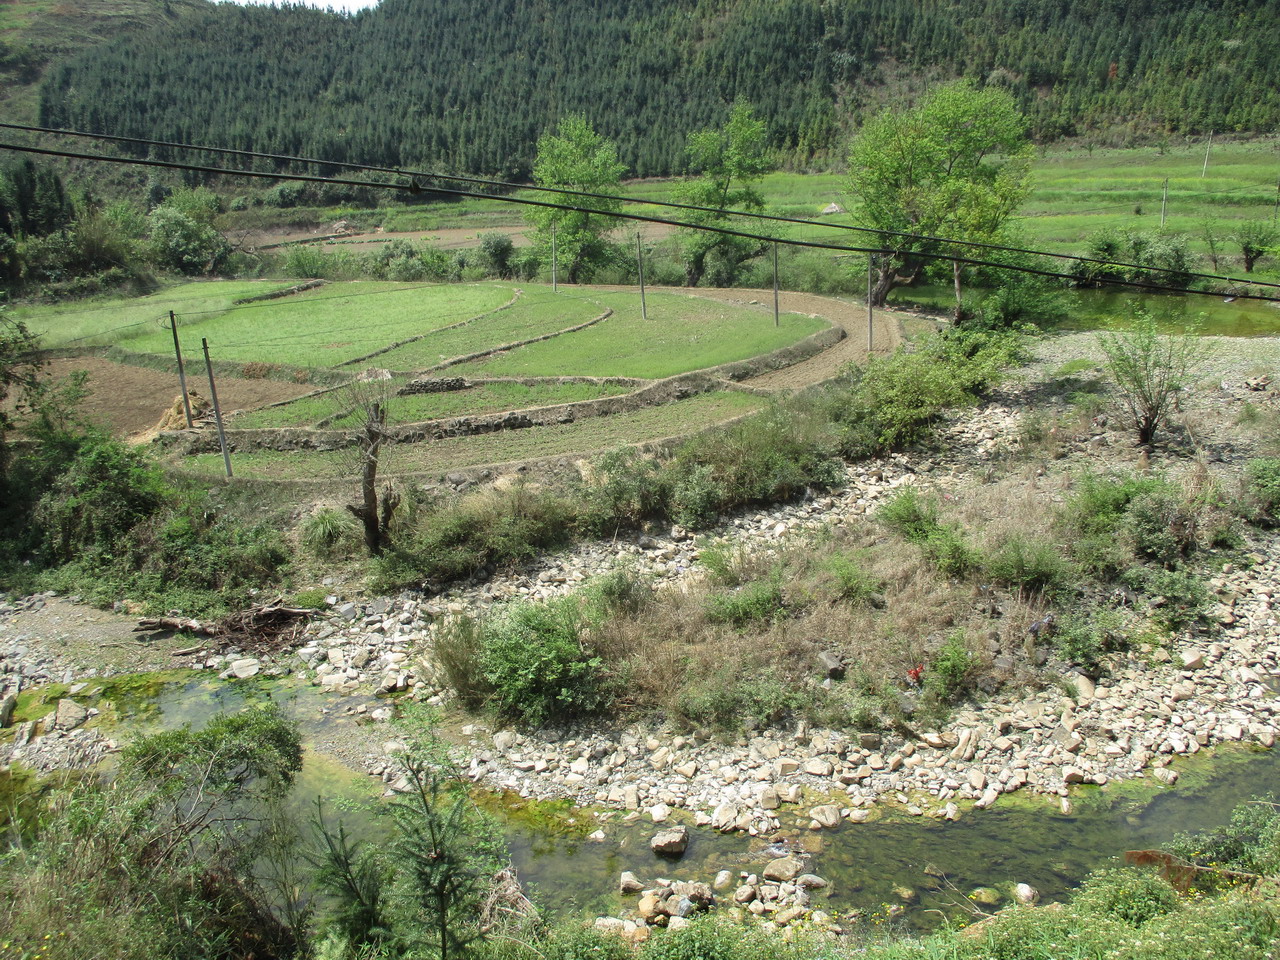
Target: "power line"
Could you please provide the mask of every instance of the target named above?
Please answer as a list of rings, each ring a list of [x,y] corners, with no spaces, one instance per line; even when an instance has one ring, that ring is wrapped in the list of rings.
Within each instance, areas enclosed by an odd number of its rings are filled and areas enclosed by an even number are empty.
[[[605,216],[611,218],[691,229],[750,240],[763,244],[778,243],[789,246],[849,253],[895,256],[903,251],[882,246],[859,246],[793,239],[640,214],[608,211],[574,205],[440,187],[424,188],[414,180],[407,184],[370,182],[310,175],[230,169],[144,158],[115,157],[4,143],[0,143],[0,149],[73,159],[181,170],[215,175],[391,189],[418,195],[428,191],[448,195]],[[930,251],[910,251],[911,257],[989,268],[1075,282],[1083,278],[1068,273]],[[1280,288],[1279,284],[1202,274],[1190,274],[1165,268],[1154,268],[1059,254],[1039,254],[1073,261],[1148,270],[1269,288]],[[1088,277],[1086,282],[1146,290],[1220,297],[1220,292],[1108,277]],[[1232,294],[1237,299],[1280,302],[1277,298],[1241,292]],[[1032,251],[996,247],[1001,250],[1037,254]],[[965,241],[925,238],[963,245]],[[878,233],[870,228],[852,228],[867,232]]]
[[[1120,268],[1280,289],[1280,284],[1222,275],[1203,273],[982,242],[888,230],[849,224],[831,223],[746,211],[735,211],[669,201],[662,201],[497,180],[323,159],[181,143],[0,122],[0,128],[133,144],[269,160],[280,163],[300,163],[390,174],[411,178],[410,192],[430,192],[498,200],[509,199],[495,195],[460,192],[436,187],[420,187],[413,178],[418,177],[496,187],[506,190],[523,190],[613,202],[634,203],[715,215],[747,217],[760,221],[823,227],[914,241],[1022,254]],[[893,255],[907,252],[914,256],[938,257],[920,252],[881,248],[877,252]],[[322,178],[322,182],[351,185],[350,181]],[[612,216],[624,216],[600,210],[580,211]],[[355,185],[373,187],[380,185],[358,180]],[[264,176],[258,172],[245,172],[240,175]],[[682,223],[686,227],[699,228],[705,225]],[[961,258],[941,257],[950,261]]]

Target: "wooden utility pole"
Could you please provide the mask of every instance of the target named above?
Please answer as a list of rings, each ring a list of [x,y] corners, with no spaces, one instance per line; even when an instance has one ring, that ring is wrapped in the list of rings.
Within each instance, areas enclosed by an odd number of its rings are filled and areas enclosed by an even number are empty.
[[[1165,227],[1168,196],[1168,178],[1164,178],[1163,184],[1161,214],[1161,219],[1160,224],[1161,228]]]
[[[637,261],[642,314],[642,319],[647,321],[647,312],[641,242],[640,234],[637,230],[636,237]]]
[[[214,373],[211,364],[207,339],[202,337],[202,347],[205,360],[219,441],[224,462],[225,472],[228,479],[232,478],[232,469],[216,389]]]
[[[772,244],[773,262],[773,300],[775,327],[780,326],[779,307],[779,287],[778,264],[778,245],[776,241]]]
[[[176,359],[180,383],[181,394],[187,427],[189,429],[193,428],[193,420],[185,378],[185,372],[181,354],[176,322],[176,314],[170,310],[169,315],[173,337]]]
[[[1211,129],[1207,143],[1204,164],[1202,170],[1202,178],[1204,178],[1207,172],[1207,168],[1209,161],[1213,137],[1213,132]]]

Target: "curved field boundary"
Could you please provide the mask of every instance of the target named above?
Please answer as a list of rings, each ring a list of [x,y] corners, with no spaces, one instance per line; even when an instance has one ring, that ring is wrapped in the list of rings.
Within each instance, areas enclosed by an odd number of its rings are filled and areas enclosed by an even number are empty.
[[[726,387],[737,389],[737,382],[766,371],[781,369],[828,350],[846,337],[842,328],[833,326],[764,356],[660,379],[629,394],[521,410],[436,420],[398,426],[393,432],[399,443],[415,443],[508,430],[567,424],[584,419],[619,414],[668,403]],[[234,452],[307,450],[328,451],[345,448],[355,442],[355,431],[307,428],[260,428],[225,431],[229,446]],[[214,432],[195,432],[162,432],[156,440],[184,455],[216,451],[218,442]],[[769,392],[753,387],[744,391],[760,396]]]
[[[238,299],[232,301],[233,306],[244,305],[257,302],[273,300],[295,295],[313,289],[323,286],[328,282],[323,279],[313,279],[286,289],[271,292]]]
[[[340,368],[357,364],[442,332],[458,328],[474,322],[497,314],[513,307],[525,293],[521,288],[515,288],[512,298],[507,302],[494,309],[478,315],[393,343],[362,356],[345,361],[335,365],[334,369]]]
[[[432,373],[453,366],[462,364],[519,348],[524,346],[580,331],[593,326],[612,316],[614,311],[608,307],[604,313],[580,324],[535,337],[490,348],[463,356],[451,358],[438,364],[408,373]]]

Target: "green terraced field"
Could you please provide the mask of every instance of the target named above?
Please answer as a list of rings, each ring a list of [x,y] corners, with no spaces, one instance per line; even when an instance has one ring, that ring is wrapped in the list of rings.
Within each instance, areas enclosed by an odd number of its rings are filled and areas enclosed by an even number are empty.
[[[392,423],[412,423],[435,419],[522,409],[581,401],[622,394],[631,391],[634,387],[612,384],[570,383],[563,384],[550,382],[533,385],[510,383],[485,384],[461,391],[394,397],[389,402],[389,417]],[[344,390],[337,390],[319,396],[304,398],[286,405],[263,409],[237,417],[232,424],[233,428],[296,427],[314,426],[321,420],[342,412],[346,407]],[[363,421],[357,416],[350,416],[329,425],[338,428],[356,426]],[[406,378],[397,378],[396,385],[404,383]]]
[[[826,321],[796,314],[783,314],[780,325],[775,328],[771,311],[746,309],[682,294],[652,293],[648,295],[648,320],[641,319],[638,298],[634,293],[593,293],[592,298],[615,309],[613,317],[580,332],[529,345],[479,361],[449,368],[450,375],[477,377],[580,376],[623,376],[643,378],[660,378],[765,354],[795,342],[826,327]]]
[[[576,423],[446,439],[391,448],[381,475],[434,474],[468,467],[557,456],[585,454],[624,445],[684,435],[763,407],[767,400],[745,393],[729,391],[705,394],[678,402],[619,415],[587,419]],[[348,458],[339,453],[268,452],[233,455],[233,467],[238,477],[289,480],[350,480],[353,474]],[[203,454],[183,459],[182,466],[193,473],[219,475],[223,467],[219,454]]]
[[[549,287],[525,285],[518,301],[511,307],[457,327],[439,332],[381,355],[376,360],[377,365],[389,369],[406,371],[424,369],[453,358],[470,354],[488,348],[532,339],[585,323],[605,312],[606,308],[589,292],[569,291],[553,294]]]

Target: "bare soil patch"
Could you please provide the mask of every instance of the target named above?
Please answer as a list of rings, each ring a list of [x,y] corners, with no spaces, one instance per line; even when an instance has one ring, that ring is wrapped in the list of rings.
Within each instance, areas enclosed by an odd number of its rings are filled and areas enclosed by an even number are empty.
[[[94,357],[56,359],[48,364],[47,371],[51,377],[62,377],[79,370],[88,371],[89,396],[81,403],[80,411],[87,419],[118,436],[134,435],[154,428],[181,392],[176,372],[171,374]],[[265,379],[219,378],[217,385],[220,404],[224,412],[256,409],[268,404],[294,398],[314,390],[314,385],[288,383]],[[188,387],[202,395],[208,392],[207,378],[188,376]]]

